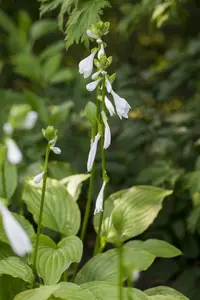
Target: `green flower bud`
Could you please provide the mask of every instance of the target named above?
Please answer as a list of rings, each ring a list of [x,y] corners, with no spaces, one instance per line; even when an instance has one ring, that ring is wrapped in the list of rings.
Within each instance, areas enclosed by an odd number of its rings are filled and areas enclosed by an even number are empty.
[[[111,84],[115,81],[116,77],[116,73],[114,73],[110,76],[108,76]]]
[[[56,138],[57,130],[54,130],[56,129],[52,126],[48,126],[46,130],[44,129],[42,129],[43,136],[48,140],[46,141],[50,141],[55,139]]]

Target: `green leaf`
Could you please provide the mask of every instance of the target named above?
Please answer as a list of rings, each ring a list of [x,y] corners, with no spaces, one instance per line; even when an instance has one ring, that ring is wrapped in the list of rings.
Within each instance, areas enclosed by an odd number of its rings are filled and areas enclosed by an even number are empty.
[[[49,176],[54,178],[58,180],[64,179],[67,176],[69,176],[73,174],[74,172],[70,164],[65,162],[53,161],[49,163],[48,170],[48,174]]]
[[[87,39],[86,32],[89,27],[93,24],[96,24],[98,20],[99,22],[100,17],[103,13],[103,9],[110,6],[109,2],[106,0],[89,0],[74,9],[69,17],[66,27],[66,46],[67,50],[73,43],[79,43],[79,41],[83,42]]]
[[[0,242],[0,260],[6,258],[10,256],[13,256],[14,255],[12,250],[10,246],[11,245],[5,244],[7,243]]]
[[[41,2],[40,9],[40,16],[42,17],[45,13],[55,9],[59,6],[60,2],[60,0],[48,0],[50,1],[42,0],[38,0]]]
[[[15,35],[17,33],[16,26],[12,19],[7,16],[1,9],[0,12],[0,27],[4,29],[5,31],[11,35]]]
[[[66,186],[68,193],[72,196],[74,200],[78,200],[81,190],[82,186],[82,182],[86,180],[90,177],[90,174],[77,174],[79,175],[74,175],[63,178],[60,182],[64,185]]]
[[[11,164],[6,160],[5,163],[5,180],[6,188],[7,198],[10,199],[14,193],[17,186],[17,170],[16,166]],[[2,169],[0,169],[0,197],[4,198],[5,196],[4,194],[2,182],[3,182],[2,175]]]
[[[74,236],[67,237],[63,239],[56,245],[52,239],[45,235],[41,235],[39,244],[37,260],[37,264],[36,265],[39,276],[43,278],[45,285],[54,285],[59,281],[62,274],[66,269],[68,269],[71,264],[75,262],[79,263],[82,256],[83,245],[81,241],[78,237]]]
[[[55,76],[55,74],[59,68],[61,63],[62,55],[62,53],[58,53],[51,57],[44,63],[43,70],[45,80],[49,81],[54,74]]]
[[[60,70],[55,74],[51,77],[50,82],[52,84],[57,84],[63,82],[67,82],[71,81],[75,78],[76,74],[70,69],[62,69]]]
[[[25,217],[15,213],[12,213],[12,214],[16,219],[22,226],[23,228],[29,236],[31,238],[34,234],[35,233],[33,227],[30,223]],[[10,245],[10,243],[7,237],[7,235],[6,235],[3,227],[1,217],[0,219],[0,241],[1,241]]]
[[[148,299],[151,300],[189,300],[188,298],[183,295],[179,292],[169,287],[161,286],[153,288],[152,288],[145,291],[145,292],[148,296]]]
[[[57,298],[65,300],[86,300],[84,299],[91,300],[96,300],[89,291],[85,290],[78,286],[72,283],[68,282],[62,282],[58,284],[51,286],[42,286],[39,288],[26,291],[19,294],[13,299],[16,300],[44,300],[51,299],[50,296],[55,296],[57,300]]]
[[[41,38],[46,35],[50,33],[51,32],[55,32],[58,28],[56,22],[52,20],[48,20],[47,19],[43,20],[40,20],[34,23],[31,28],[30,31],[30,36],[32,40],[33,41],[34,41]]]
[[[72,7],[77,5],[79,1],[80,0],[66,0],[64,1],[63,1],[60,11],[58,18],[58,25],[61,30],[63,30],[64,20],[65,13],[70,13],[70,11]]]
[[[77,204],[69,194],[63,185],[56,180],[48,178],[47,182],[43,214],[42,225],[50,229],[52,229],[63,234],[67,236],[76,235],[80,227],[80,212],[79,208]],[[23,195],[24,200],[27,205],[28,209],[33,215],[35,220],[38,221],[40,208],[42,187],[42,183],[40,184],[34,184],[32,180],[28,180],[25,184]]]
[[[63,41],[59,41],[57,42],[56,42],[50,45],[43,50],[39,55],[39,57],[41,61],[53,56],[59,52],[61,52],[63,49],[64,51],[65,45]]]
[[[114,242],[119,239],[123,242],[128,239],[136,236],[144,232],[153,222],[162,207],[162,202],[164,198],[172,193],[172,191],[163,189],[157,187],[149,186],[136,186],[126,190],[120,191],[112,195],[105,201],[104,216],[102,228],[102,235],[110,242]],[[98,231],[99,215],[94,216],[94,222],[95,230]]]
[[[8,275],[1,275],[0,278],[0,299],[3,300],[13,300],[16,295],[26,289],[26,283],[20,279],[19,278],[15,278]]]
[[[102,300],[114,300],[118,299],[119,295],[119,287],[116,285],[112,285],[106,282],[100,281],[93,281],[95,282],[91,282],[81,285],[81,288],[88,290],[94,295],[95,299]],[[148,298],[146,294],[141,291],[137,289],[133,288],[135,289],[131,289],[131,299],[137,300],[148,300]],[[123,288],[123,300],[128,300],[130,299],[129,296],[129,290],[125,288]]]
[[[82,284],[86,282],[95,281],[105,281],[112,284],[118,284],[118,280],[119,254],[117,249],[113,249],[101,254],[97,255],[88,261],[78,273],[75,282],[78,284]],[[136,270],[140,271],[145,270],[152,264],[154,260],[154,256],[147,252],[143,250],[134,249],[126,247],[123,247],[123,262],[125,267],[132,270]],[[123,280],[127,279],[127,271],[124,275]]]
[[[34,275],[30,267],[22,261],[17,257],[10,257],[0,260],[0,274],[5,274],[10,275],[13,277],[17,277],[22,279],[23,281],[28,282],[32,284],[34,280]]]
[[[156,257],[170,258],[178,256],[182,254],[180,250],[166,242],[161,240],[154,239],[150,239],[144,242],[142,241],[131,241],[125,244],[126,247],[129,247],[137,249],[142,249],[150,253]]]

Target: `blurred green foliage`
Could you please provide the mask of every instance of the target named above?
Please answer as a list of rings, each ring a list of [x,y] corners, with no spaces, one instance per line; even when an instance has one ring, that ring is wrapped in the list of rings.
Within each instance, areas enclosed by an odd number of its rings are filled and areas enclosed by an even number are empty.
[[[164,206],[155,222],[140,238],[159,238],[164,239],[181,249],[184,255],[180,258],[165,261],[161,259],[156,261],[153,265],[141,278],[138,284],[143,288],[168,284],[182,292],[192,300],[198,300],[200,295],[200,271],[199,267],[200,251],[200,101],[200,49],[199,18],[200,8],[198,0],[150,0],[126,1],[112,0],[97,8],[97,13],[104,7],[103,19],[111,22],[112,29],[108,47],[109,53],[113,55],[115,70],[118,69],[116,83],[117,92],[125,97],[132,107],[129,120],[121,122],[112,119],[112,144],[107,153],[107,167],[111,179],[108,189],[110,193],[137,184],[149,184],[175,190],[173,194],[164,201]],[[61,179],[67,176],[86,171],[86,161],[89,148],[89,139],[90,125],[84,115],[85,104],[93,98],[85,89],[85,84],[78,72],[78,63],[84,56],[84,46],[73,46],[66,52],[64,39],[66,34],[58,30],[66,24],[69,16],[73,17],[80,7],[75,5],[77,1],[68,1],[69,5],[64,7],[64,1],[60,10],[59,1],[31,1],[30,6],[26,1],[17,0],[2,2],[0,14],[0,46],[1,50],[0,65],[1,78],[0,85],[0,127],[6,122],[12,104],[26,103],[39,113],[39,120],[36,127],[30,132],[17,131],[14,136],[24,155],[24,159],[18,171],[22,179],[25,174],[34,175],[39,169],[39,164],[43,159],[43,140],[39,129],[48,125],[54,125],[59,131],[59,145],[62,149],[62,154],[58,163],[53,162],[53,154],[51,158],[50,176]],[[85,42],[84,29],[67,39],[67,47],[81,39]],[[81,197],[80,206],[84,209],[86,194],[84,188]],[[19,190],[13,198],[13,205],[17,205]],[[39,6],[45,17],[40,20],[38,14]],[[58,23],[55,11],[57,6],[60,12]],[[100,172],[100,161],[97,157],[97,173]],[[79,15],[74,26],[81,26]],[[80,1],[81,5],[88,5],[91,1]],[[74,29],[67,27],[66,35]],[[109,2],[113,8],[105,8]],[[87,17],[82,13],[81,18]],[[91,15],[96,19],[91,10]],[[88,234],[88,239],[93,237]]]

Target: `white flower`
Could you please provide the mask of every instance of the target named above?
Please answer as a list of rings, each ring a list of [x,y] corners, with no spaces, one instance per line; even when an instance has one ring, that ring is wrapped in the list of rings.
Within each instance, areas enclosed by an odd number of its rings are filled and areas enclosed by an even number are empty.
[[[105,103],[106,107],[108,110],[110,114],[110,116],[113,116],[115,114],[115,110],[113,105],[109,99],[108,100],[107,96],[105,96]]]
[[[132,279],[134,282],[138,281],[138,280],[140,276],[140,271],[136,270],[132,272]]]
[[[96,50],[92,52],[89,56],[82,60],[79,64],[79,73],[82,74],[83,74],[84,78],[85,78],[89,77],[92,73],[93,69],[93,64],[94,58],[97,52],[97,50]]]
[[[120,96],[113,91],[111,93],[113,97],[115,104],[117,113],[120,119],[122,119],[122,117],[127,118],[128,118],[128,113],[131,107],[125,99],[120,97]]]
[[[37,184],[41,182],[44,176],[45,172],[43,170],[42,172],[35,176],[33,181],[35,181],[33,182]]]
[[[58,147],[50,147],[51,150],[56,154],[61,154],[61,149]]]
[[[32,129],[35,125],[38,118],[38,116],[37,112],[33,111],[29,111],[26,116],[24,122],[23,126],[24,126],[25,129]]]
[[[110,146],[111,142],[111,131],[107,121],[106,119],[104,122],[105,127],[104,140],[104,149],[106,149]]]
[[[102,42],[100,48],[100,49],[97,56],[98,56],[98,59],[100,59],[101,55],[104,55],[105,53],[104,46]]]
[[[2,221],[5,232],[13,250],[17,255],[22,256],[23,256],[32,251],[32,246],[29,238],[27,234],[24,230],[23,228],[13,216],[7,208],[7,207],[0,203],[0,212],[2,216]]]
[[[103,211],[103,205],[104,195],[104,191],[106,184],[105,180],[102,185],[101,189],[98,195],[96,202],[94,214],[96,214],[102,211]]]
[[[87,171],[90,172],[92,168],[95,158],[96,155],[98,142],[100,138],[101,137],[99,133],[95,136],[94,141],[91,142],[90,150],[89,152],[87,164]]]
[[[5,124],[4,122],[3,129],[4,133],[9,134],[7,135],[11,135],[12,134],[14,129],[13,128],[10,123],[6,122]]]
[[[112,86],[107,76],[106,77],[106,84],[107,92],[110,93],[112,92]]]
[[[93,74],[91,78],[93,79],[91,80],[94,80],[98,77],[101,72],[101,70],[97,71],[97,72]]]
[[[86,89],[91,92],[92,91],[94,91],[101,80],[101,78],[97,80],[90,83],[86,85]]]
[[[99,44],[101,44],[103,42],[102,39],[99,38],[95,41]]]
[[[16,165],[14,164],[19,164],[22,160],[23,157],[21,152],[14,140],[10,138],[7,138],[6,140],[7,152],[7,156],[8,160],[10,163]]]
[[[88,36],[88,37],[96,39],[98,39],[98,35],[97,35],[95,30],[89,30],[89,28],[86,32]]]

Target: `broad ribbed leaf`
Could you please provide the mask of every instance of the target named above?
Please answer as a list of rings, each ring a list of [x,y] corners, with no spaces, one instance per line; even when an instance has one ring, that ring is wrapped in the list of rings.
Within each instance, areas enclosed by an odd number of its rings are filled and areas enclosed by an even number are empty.
[[[75,281],[77,284],[81,284],[92,281],[105,281],[112,284],[118,284],[118,278],[119,256],[118,249],[113,249],[101,254],[100,254],[90,259],[78,273]],[[149,253],[143,250],[134,249],[127,247],[123,247],[123,262],[125,267],[132,270],[140,270],[138,271],[146,270],[153,262],[155,257]],[[127,271],[123,276],[124,281],[127,277]]]
[[[67,177],[62,179],[61,182],[63,184],[66,186],[67,190],[69,193],[74,199],[74,200],[78,200],[81,190],[82,186],[82,182],[88,179],[91,176],[88,174],[77,174],[79,175],[75,175],[69,176]]]
[[[146,241],[145,242],[136,240],[137,241],[131,241],[125,244],[126,247],[129,247],[137,249],[141,249],[146,251],[150,253],[156,257],[170,258],[181,255],[181,251],[172,245],[164,241],[155,239],[150,239]]]
[[[159,286],[159,287],[152,288],[145,291],[145,292],[148,296],[148,299],[151,300],[189,300],[189,299],[179,292],[171,288],[163,286]]]
[[[30,267],[22,261],[17,257],[10,257],[0,260],[0,274],[5,274],[13,276],[11,277],[16,277],[20,278],[26,282],[33,283],[34,279],[34,275]]]
[[[45,196],[44,210],[43,212],[42,225],[46,227],[54,230],[68,236],[72,235],[76,235],[79,229],[80,225],[80,211],[77,204],[69,194],[63,185],[56,180],[48,178],[47,182],[47,186]],[[42,184],[34,184],[32,180],[26,182],[23,195],[23,199],[27,205],[28,209],[33,215],[37,223],[38,220],[41,200]]]
[[[0,299],[3,300],[13,300],[16,295],[21,292],[25,290],[26,288],[27,283],[26,283],[19,278],[15,278],[10,276],[11,275],[1,275],[0,278]]]
[[[17,170],[16,166],[11,164],[6,160],[5,163],[5,177],[6,191],[7,199],[10,199],[14,193],[17,186]],[[3,184],[2,173],[2,168],[0,168],[0,197],[5,198],[3,187],[2,182]]]
[[[14,254],[10,246],[11,245],[9,245],[6,243],[0,242],[0,260],[1,260],[10,256],[13,256]]]
[[[97,299],[93,297],[92,293],[86,290],[85,290],[78,286],[72,283],[65,282],[61,282],[61,283],[51,286],[42,286],[39,288],[26,291],[19,294],[13,299],[16,300],[43,300],[52,299],[48,297],[54,296],[53,298],[55,297],[59,299],[68,300],[95,300]]]
[[[149,186],[137,186],[126,190],[120,191],[110,196],[105,202],[104,217],[102,229],[102,235],[110,242],[114,242],[119,239],[123,242],[128,239],[137,236],[143,232],[151,225],[158,214],[162,206],[162,202],[164,198],[172,193],[172,191],[163,189],[157,187]],[[99,214],[94,217],[94,223],[96,231],[98,231],[99,218]]]
[[[22,226],[23,228],[29,236],[30,238],[34,235],[34,231],[33,227],[27,219],[25,219],[25,217],[15,213],[12,213],[12,214],[16,219]],[[8,244],[10,244],[6,235],[3,227],[1,217],[0,219],[0,241],[2,241]]]
[[[52,239],[45,235],[41,235],[39,244],[37,260],[37,269],[39,276],[43,279],[45,284],[49,285],[53,285],[58,282],[62,274],[72,263],[76,262],[80,262],[82,255],[83,246],[81,241],[78,237],[74,236],[67,237],[63,239],[56,245]]]
[[[87,283],[81,285],[81,288],[88,290],[94,295],[95,299],[102,300],[115,300],[119,298],[119,288],[117,285],[113,285],[106,282],[99,281],[96,281]],[[138,300],[148,300],[148,296],[146,294],[139,290],[134,288],[135,289],[128,290],[130,289],[123,288],[123,300],[127,300],[131,299]]]

